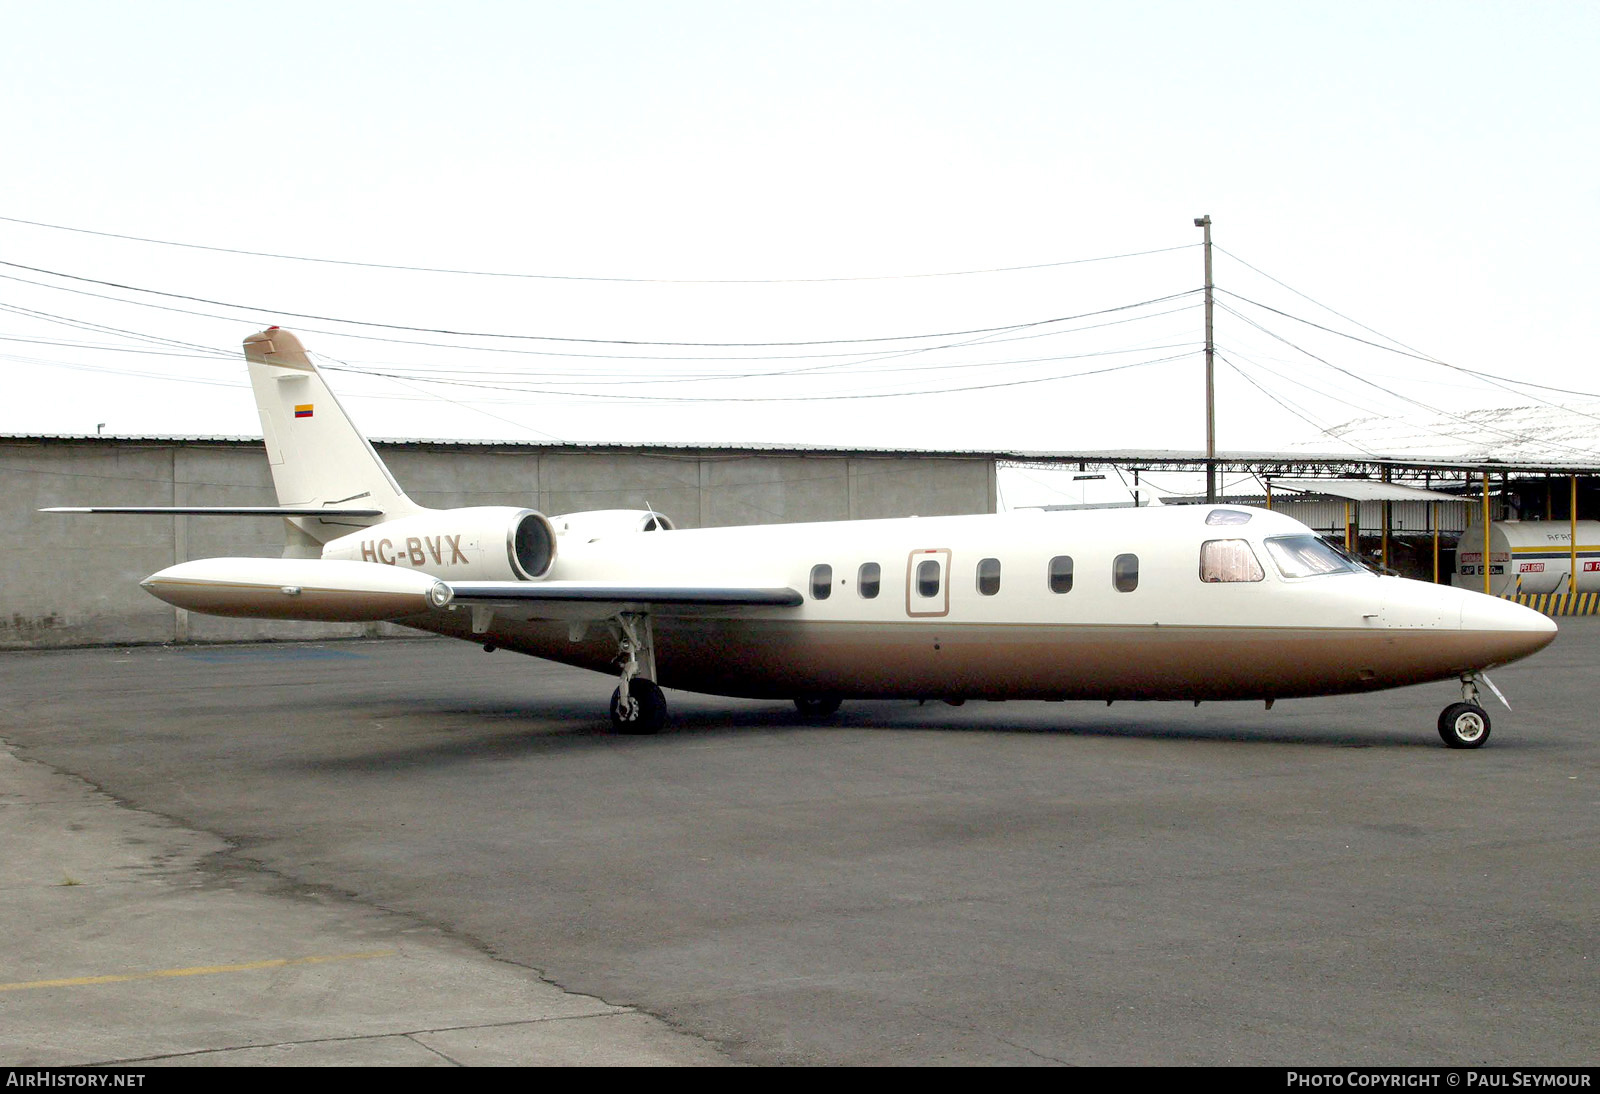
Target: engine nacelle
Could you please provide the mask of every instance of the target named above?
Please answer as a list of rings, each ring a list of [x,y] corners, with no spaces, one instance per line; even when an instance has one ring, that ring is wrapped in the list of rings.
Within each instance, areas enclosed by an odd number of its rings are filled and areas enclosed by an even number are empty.
[[[469,507],[450,510],[435,510],[378,524],[328,542],[321,553],[324,559],[372,562],[412,569],[451,580],[519,581],[543,578],[556,558],[556,536],[549,520],[534,510],[511,507]]]
[[[668,517],[652,510],[613,509],[580,512],[548,518],[559,536],[570,537],[575,541],[587,542],[613,535],[672,530],[676,527]]]

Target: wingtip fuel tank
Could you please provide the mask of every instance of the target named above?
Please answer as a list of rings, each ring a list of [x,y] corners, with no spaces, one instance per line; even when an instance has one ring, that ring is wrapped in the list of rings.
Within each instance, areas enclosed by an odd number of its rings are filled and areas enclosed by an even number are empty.
[[[166,568],[146,578],[140,585],[154,596],[177,607],[213,615],[326,622],[371,622],[419,615],[448,606],[452,593],[447,585],[426,573],[370,563],[315,559],[223,558],[190,561]]]

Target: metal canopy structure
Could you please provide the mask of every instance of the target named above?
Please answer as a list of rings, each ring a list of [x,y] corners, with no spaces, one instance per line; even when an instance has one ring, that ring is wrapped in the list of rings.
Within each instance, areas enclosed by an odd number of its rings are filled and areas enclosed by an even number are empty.
[[[1272,489],[1346,499],[1352,501],[1425,501],[1466,503],[1467,498],[1378,480],[1358,479],[1275,478],[1269,477],[1268,481]]]
[[[1213,462],[1217,470],[1263,476],[1300,476],[1327,471],[1343,476],[1362,476],[1418,479],[1472,475],[1517,476],[1558,475],[1600,476],[1600,462],[1578,460],[1555,462],[1541,461],[1446,459],[1397,455],[1354,455],[1347,453],[1220,452]],[[1063,451],[1024,450],[992,453],[1006,462],[1047,466],[1078,464],[1082,469],[1116,467],[1132,470],[1205,471],[1209,462],[1203,453],[1181,450],[1131,450]]]
[[[767,455],[853,454],[985,458],[1009,464],[1048,466],[1080,465],[1080,470],[1112,468],[1204,472],[1209,466],[1221,471],[1274,477],[1330,473],[1345,476],[1361,476],[1418,479],[1448,475],[1540,476],[1600,476],[1600,462],[1578,460],[1557,462],[1514,459],[1456,459],[1415,456],[1304,452],[1221,452],[1209,460],[1203,451],[1167,449],[1062,450],[897,447],[769,442],[573,441],[386,438],[374,437],[373,444],[387,448],[462,449],[501,449],[515,451],[595,450],[621,452],[659,452],[756,453]],[[164,436],[0,433],[0,441],[113,445],[183,443],[228,446],[260,445],[261,437],[222,435]]]

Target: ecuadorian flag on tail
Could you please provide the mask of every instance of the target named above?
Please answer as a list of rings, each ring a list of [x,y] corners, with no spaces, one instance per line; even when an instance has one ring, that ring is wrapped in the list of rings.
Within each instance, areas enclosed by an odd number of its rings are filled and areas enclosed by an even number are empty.
[[[294,409],[295,418],[309,418],[313,416],[314,404],[297,404]]]

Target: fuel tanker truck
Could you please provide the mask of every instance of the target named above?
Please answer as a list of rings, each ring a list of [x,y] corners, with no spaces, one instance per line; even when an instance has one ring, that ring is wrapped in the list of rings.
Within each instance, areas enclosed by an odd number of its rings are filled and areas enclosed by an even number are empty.
[[[1577,588],[1571,584],[1572,524],[1564,521],[1508,521],[1489,524],[1489,593],[1496,595],[1581,592],[1600,592],[1600,521],[1577,521]],[[1469,526],[1460,539],[1452,585],[1483,592],[1483,535],[1481,523]]]

